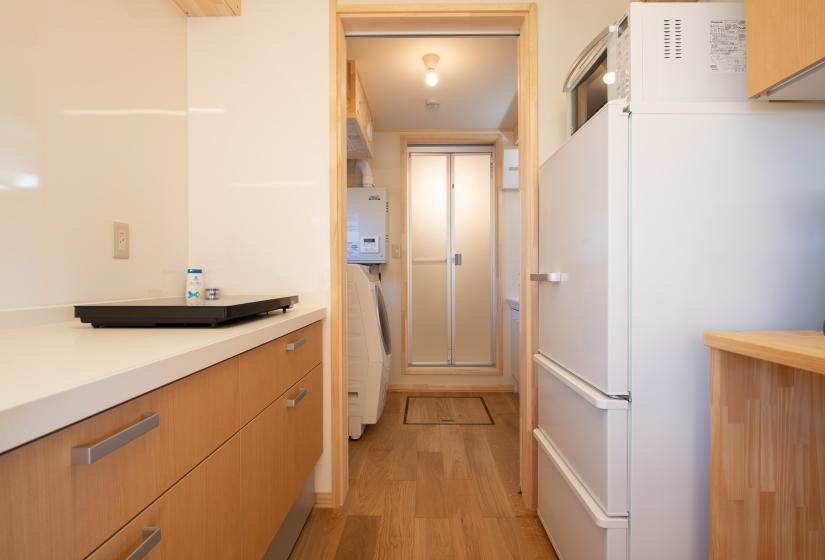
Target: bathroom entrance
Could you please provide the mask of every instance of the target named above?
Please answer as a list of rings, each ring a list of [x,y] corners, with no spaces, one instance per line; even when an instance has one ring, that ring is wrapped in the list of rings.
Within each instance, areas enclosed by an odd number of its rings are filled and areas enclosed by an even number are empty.
[[[495,367],[497,352],[497,322],[496,234],[497,212],[495,181],[495,145],[448,146],[409,146],[407,157],[407,246],[407,367]]]

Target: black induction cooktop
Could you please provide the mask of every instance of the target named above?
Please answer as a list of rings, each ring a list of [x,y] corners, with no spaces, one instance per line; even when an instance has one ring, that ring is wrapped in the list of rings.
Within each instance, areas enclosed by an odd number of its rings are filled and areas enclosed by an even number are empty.
[[[170,298],[84,305],[75,305],[75,316],[85,323],[90,323],[95,327],[154,327],[163,325],[196,326],[216,326],[223,323],[277,310],[285,312],[298,302],[298,296],[225,296],[218,300],[198,302],[197,304],[188,304],[185,298]]]

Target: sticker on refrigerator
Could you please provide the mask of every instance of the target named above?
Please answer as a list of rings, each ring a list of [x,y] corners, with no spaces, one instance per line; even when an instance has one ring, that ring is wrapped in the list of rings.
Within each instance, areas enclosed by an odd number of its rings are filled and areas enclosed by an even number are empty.
[[[746,65],[745,42],[745,20],[715,20],[710,22],[710,71],[724,73],[745,73]]]

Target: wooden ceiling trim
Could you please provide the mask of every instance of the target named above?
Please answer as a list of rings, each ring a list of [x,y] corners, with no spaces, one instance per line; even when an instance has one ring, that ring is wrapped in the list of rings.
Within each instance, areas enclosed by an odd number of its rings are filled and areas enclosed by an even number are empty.
[[[241,0],[173,0],[188,17],[232,16],[237,16],[241,15]]]

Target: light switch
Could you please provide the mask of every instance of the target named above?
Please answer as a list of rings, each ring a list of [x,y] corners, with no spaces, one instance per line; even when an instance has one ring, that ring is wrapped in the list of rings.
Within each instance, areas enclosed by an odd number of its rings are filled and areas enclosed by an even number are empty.
[[[130,255],[130,245],[129,224],[121,222],[113,222],[113,258],[118,259],[128,259]]]
[[[392,244],[392,257],[395,258],[401,258],[401,254],[400,245],[398,244]]]

